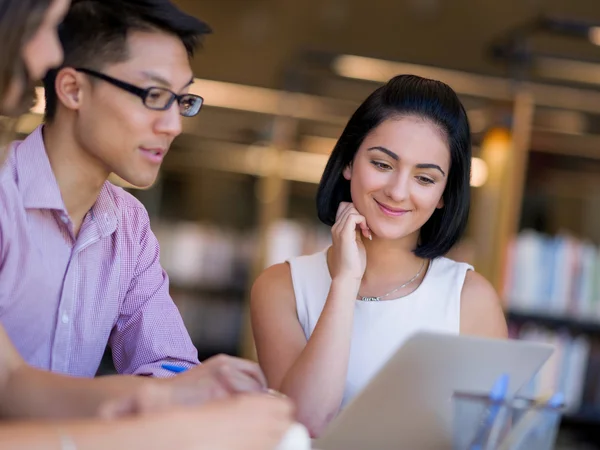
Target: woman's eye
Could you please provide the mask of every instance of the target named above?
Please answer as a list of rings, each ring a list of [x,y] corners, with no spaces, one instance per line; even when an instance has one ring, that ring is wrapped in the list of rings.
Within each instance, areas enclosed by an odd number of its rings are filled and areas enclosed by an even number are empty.
[[[436,182],[430,178],[421,176],[417,177],[418,181],[424,184],[433,184]]]
[[[384,170],[388,170],[392,168],[389,164],[383,162],[375,161],[370,162],[376,167],[379,169]]]

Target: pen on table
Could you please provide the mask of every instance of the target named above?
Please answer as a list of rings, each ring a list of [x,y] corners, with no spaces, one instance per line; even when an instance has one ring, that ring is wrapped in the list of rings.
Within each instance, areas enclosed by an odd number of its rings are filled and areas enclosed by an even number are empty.
[[[180,366],[164,363],[166,364],[162,364],[161,367],[162,368],[171,372],[176,373],[181,373],[186,371],[188,369],[185,367]]]

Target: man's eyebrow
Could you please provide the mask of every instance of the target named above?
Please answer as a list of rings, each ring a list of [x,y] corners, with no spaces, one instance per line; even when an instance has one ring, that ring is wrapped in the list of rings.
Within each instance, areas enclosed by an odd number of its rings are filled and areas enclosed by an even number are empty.
[[[153,72],[149,71],[142,71],[141,73],[143,77],[151,81],[153,81],[167,88],[173,89],[169,80]],[[190,80],[182,89],[186,88],[194,83],[194,77],[192,76]]]

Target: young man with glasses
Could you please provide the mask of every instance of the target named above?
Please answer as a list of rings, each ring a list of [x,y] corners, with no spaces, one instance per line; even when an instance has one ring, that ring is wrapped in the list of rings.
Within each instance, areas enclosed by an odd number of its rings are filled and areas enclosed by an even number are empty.
[[[201,36],[210,32],[207,25],[179,10],[167,0],[75,0],[59,31],[65,54],[63,66],[49,73],[45,81],[46,122],[23,141],[15,143],[0,176],[0,321],[23,358],[34,367],[77,376],[92,377],[96,373],[107,343],[111,346],[115,365],[119,373],[165,377],[173,374],[161,367],[166,363],[190,370],[173,378],[173,382],[188,383],[201,391],[193,394],[202,398],[218,398],[238,392],[266,390],[264,376],[255,363],[221,355],[198,366],[197,354],[169,292],[169,281],[159,262],[159,248],[144,207],[132,196],[106,181],[112,172],[135,186],[149,186],[154,182],[171,143],[182,132],[182,118],[198,114],[204,100],[187,92],[194,79],[189,60]]]

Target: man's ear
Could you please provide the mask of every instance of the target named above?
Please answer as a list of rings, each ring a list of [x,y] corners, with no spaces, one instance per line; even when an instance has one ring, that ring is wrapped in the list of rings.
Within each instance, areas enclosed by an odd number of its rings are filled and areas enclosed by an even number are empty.
[[[57,74],[55,81],[55,90],[58,102],[68,109],[73,110],[78,110],[81,106],[83,95],[82,85],[84,81],[82,75],[73,68],[68,67],[60,70]]]

